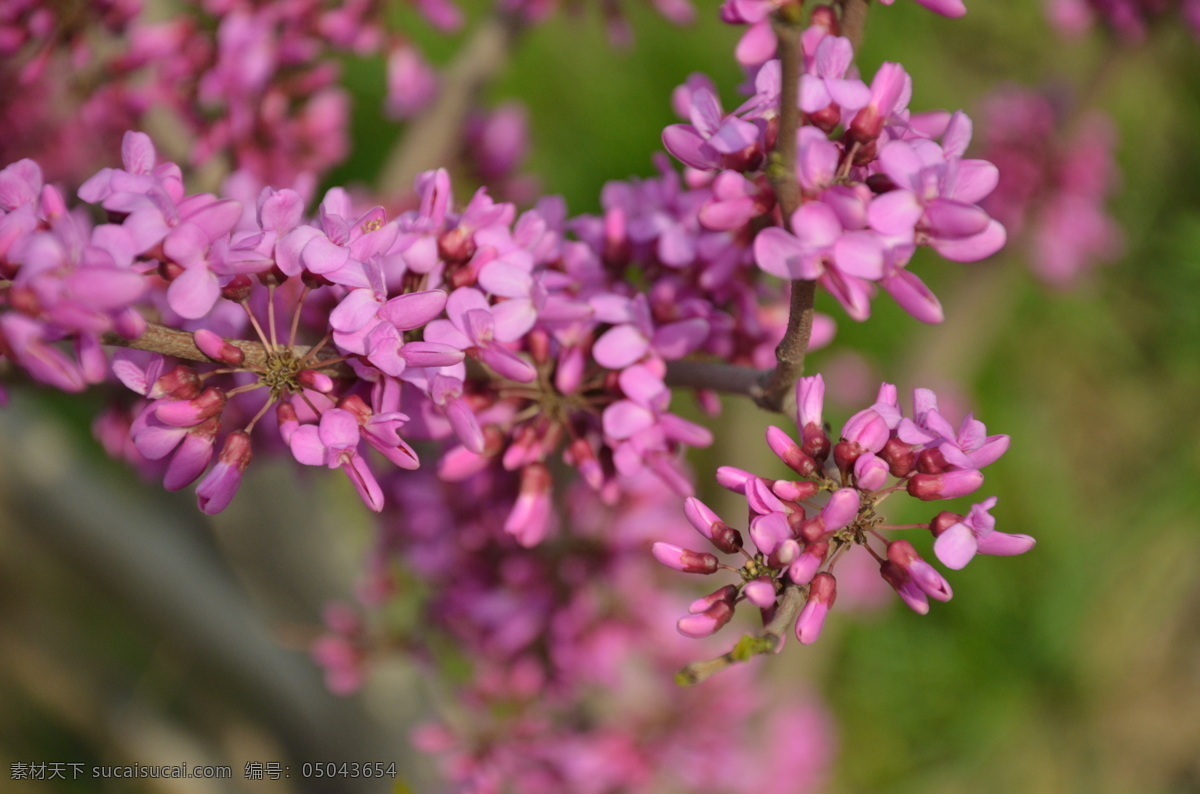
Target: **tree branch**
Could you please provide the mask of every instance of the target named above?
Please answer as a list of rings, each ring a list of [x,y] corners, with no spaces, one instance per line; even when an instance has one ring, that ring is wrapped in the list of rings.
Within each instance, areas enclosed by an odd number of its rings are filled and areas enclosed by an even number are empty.
[[[763,371],[751,368],[714,361],[692,360],[668,361],[665,381],[669,386],[686,388],[707,389],[729,394],[748,396],[757,402],[761,399]]]
[[[801,198],[796,175],[796,138],[801,119],[798,104],[798,94],[802,56],[799,37],[802,30],[802,14],[800,4],[787,4],[775,13],[772,20],[781,66],[780,111],[778,133],[767,171],[786,225],[800,204]],[[815,285],[814,281],[796,280],[791,283],[790,309],[787,330],[776,350],[777,365],[761,382],[761,397],[755,400],[764,409],[783,412],[796,381],[803,373],[805,356],[811,335]]]
[[[138,338],[128,339],[111,332],[100,335],[101,344],[119,346],[163,354],[186,360],[208,363],[215,363],[197,347],[191,333],[148,322],[146,329]],[[244,366],[249,369],[264,370],[268,364],[268,353],[261,343],[248,340],[227,339],[224,340],[245,352]],[[330,376],[348,378],[354,377],[353,370],[342,361],[317,368]],[[326,348],[317,353],[318,362],[340,357],[336,351]],[[296,345],[291,348],[294,354],[301,357],[310,350],[310,346]]]
[[[841,34],[850,40],[853,50],[857,53],[865,34],[865,27],[869,6],[869,0],[839,0],[838,5],[840,9],[839,19],[841,28]]]

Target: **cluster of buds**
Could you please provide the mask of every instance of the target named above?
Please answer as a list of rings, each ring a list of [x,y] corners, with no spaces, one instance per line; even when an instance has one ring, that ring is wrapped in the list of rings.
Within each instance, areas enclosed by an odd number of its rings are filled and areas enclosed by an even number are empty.
[[[875,404],[849,418],[834,444],[823,422],[824,383],[820,376],[802,378],[797,387],[799,440],[775,426],[768,429],[767,441],[772,450],[800,478],[771,480],[734,467],[721,467],[716,476],[721,485],[747,498],[749,549],[741,534],[695,497],[687,499],[685,511],[690,522],[720,553],[742,555],[740,568],[723,563],[716,555],[658,542],[652,549],[657,560],[682,572],[708,574],[727,569],[738,574],[741,582],[724,586],[695,601],[676,627],[686,637],[710,636],[732,619],[737,605],[744,601],[761,609],[765,625],[775,618],[786,593],[805,598],[795,622],[795,635],[804,645],[816,641],[837,595],[836,565],[854,546],[861,546],[878,561],[881,576],[909,607],[924,615],[931,599],[948,601],[953,593],[947,580],[904,539],[889,539],[884,533],[926,528],[934,535],[934,554],[947,567],[960,570],[977,554],[1010,555],[1023,553],[1035,545],[1032,537],[996,532],[990,511],[997,501],[993,497],[971,507],[965,516],[948,511],[939,512],[926,524],[891,525],[880,512],[881,503],[902,491],[924,502],[971,495],[984,484],[981,470],[1005,453],[1010,439],[1003,435],[987,436],[984,425],[969,414],[956,430],[939,412],[935,394],[927,389],[915,389],[913,416],[903,416],[893,384],[882,384]]]

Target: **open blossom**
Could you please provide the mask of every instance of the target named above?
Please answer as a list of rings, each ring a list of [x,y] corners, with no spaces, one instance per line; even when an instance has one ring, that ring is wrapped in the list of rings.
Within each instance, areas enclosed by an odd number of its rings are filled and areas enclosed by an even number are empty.
[[[1028,535],[1003,533],[995,530],[995,520],[990,513],[997,501],[996,497],[991,497],[981,503],[973,505],[966,517],[950,513],[939,514],[931,526],[936,538],[933,548],[937,557],[947,567],[957,570],[963,568],[977,553],[990,555],[1007,556],[1024,553],[1033,547],[1036,541]]]
[[[711,181],[713,197],[700,212],[701,223],[714,230],[751,229],[755,263],[765,272],[786,280],[818,280],[857,321],[869,317],[871,299],[880,287],[917,319],[935,324],[944,318],[939,301],[909,266],[918,247],[928,246],[953,261],[974,262],[994,254],[1007,240],[1004,226],[979,205],[997,187],[997,169],[991,162],[963,157],[973,129],[965,113],[913,115],[908,109],[913,83],[901,65],[886,62],[868,85],[852,73],[850,43],[815,23],[801,36],[806,66],[796,100],[805,121],[797,131],[796,177],[802,200],[780,226],[754,221],[771,215],[773,191],[761,181],[762,162],[742,156],[758,149],[751,131],[775,122],[780,99],[779,62],[767,61],[755,75],[753,96],[732,114],[723,114],[708,83],[693,76],[676,97],[677,105],[693,114],[693,125],[673,125],[664,132],[664,143],[669,151],[692,169],[721,172],[717,177],[695,176]],[[701,125],[697,108],[708,108]],[[728,159],[741,145],[741,159]]]

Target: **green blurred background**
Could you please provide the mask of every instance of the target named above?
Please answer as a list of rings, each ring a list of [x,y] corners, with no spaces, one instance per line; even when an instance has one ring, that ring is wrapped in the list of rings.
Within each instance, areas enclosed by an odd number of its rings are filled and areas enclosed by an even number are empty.
[[[948,321],[926,329],[882,298],[868,324],[854,325],[828,300],[822,307],[840,322],[835,346],[810,358],[809,373],[845,365],[852,350],[875,376],[899,384],[906,404],[911,387],[955,382],[990,431],[1012,436],[1011,451],[988,469],[986,491],[999,496],[997,529],[1034,535],[1039,545],[1023,558],[979,558],[951,577],[956,597],[920,618],[895,602],[876,613],[835,614],[816,647],[793,648],[764,667],[780,686],[807,680],[825,697],[840,727],[840,748],[831,792],[1200,792],[1200,419],[1200,47],[1178,23],[1163,24],[1138,47],[1117,46],[1099,33],[1068,43],[1048,31],[1039,2],[970,2],[966,18],[949,21],[901,0],[894,7],[873,6],[858,67],[869,76],[883,60],[901,62],[914,77],[913,109],[979,109],[983,93],[1007,83],[1084,85],[1109,67],[1090,95],[1116,121],[1121,185],[1111,209],[1126,232],[1125,255],[1069,292],[1051,292],[1029,276],[1018,245],[988,264],[960,265],[926,257],[914,266],[941,297]],[[125,752],[151,763],[165,741],[176,757],[263,760],[337,750],[333,729],[403,758],[403,727],[425,708],[419,701],[400,707],[386,693],[408,690],[412,674],[401,664],[385,664],[363,698],[334,702],[303,655],[321,602],[348,595],[369,536],[365,518],[346,518],[343,484],[316,477],[300,496],[279,473],[258,473],[255,485],[278,494],[279,515],[236,504],[211,532],[195,514],[190,494],[173,499],[108,466],[86,439],[89,407],[39,391],[17,396],[7,414],[0,468],[0,760],[102,761]],[[695,70],[715,78],[730,109],[740,74],[730,54],[738,32],[716,22],[715,7],[703,5],[691,29],[676,29],[639,5],[628,9],[636,42],[623,52],[609,46],[594,8],[530,31],[488,93],[497,102],[517,96],[528,104],[534,142],[529,167],[547,191],[565,195],[572,214],[596,211],[604,181],[654,173],[650,159],[671,116],[669,92]],[[333,179],[370,181],[398,132],[378,115],[382,64],[348,64],[348,82],[357,93],[354,157]],[[125,526],[150,578],[110,569],[68,526],[74,503],[111,506],[90,517]],[[772,420],[731,399],[717,448],[695,460],[702,483],[720,462],[770,470],[763,445],[743,445]],[[224,596],[198,606],[186,580],[188,568],[221,577]],[[244,790],[101,786],[31,783],[17,790],[109,791]],[[443,39],[414,22],[414,38],[444,63],[464,37]],[[31,508],[28,495],[45,483],[61,504]],[[422,790],[420,764],[412,759],[412,790]],[[286,650],[254,640],[255,633],[279,639]],[[180,600],[154,595],[163,582]],[[835,427],[849,412],[830,409]],[[193,636],[210,619],[213,635]],[[173,608],[200,612],[184,620]]]

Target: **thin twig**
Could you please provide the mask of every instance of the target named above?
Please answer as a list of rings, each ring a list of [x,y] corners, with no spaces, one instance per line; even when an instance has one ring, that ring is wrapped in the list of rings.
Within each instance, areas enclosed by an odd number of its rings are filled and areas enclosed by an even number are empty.
[[[733,650],[716,658],[687,665],[676,674],[675,681],[682,686],[689,686],[697,684],[725,669],[759,655],[776,652],[782,647],[786,634],[794,624],[807,598],[807,586],[788,584],[776,605],[776,610],[772,618],[758,635],[744,635]]]
[[[684,360],[668,362],[665,380],[668,386],[685,388],[708,389],[723,393],[748,396],[757,402],[761,398],[762,390],[761,382],[764,372],[760,370],[716,361]]]

